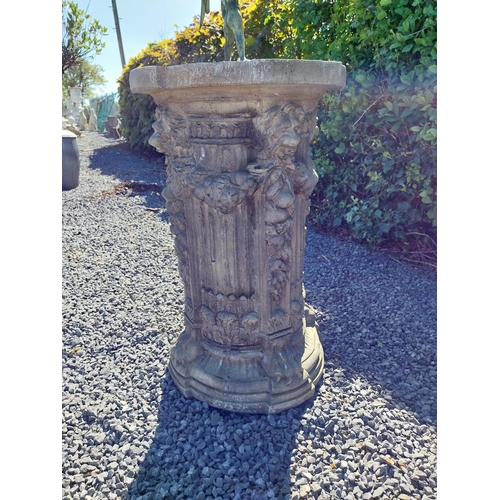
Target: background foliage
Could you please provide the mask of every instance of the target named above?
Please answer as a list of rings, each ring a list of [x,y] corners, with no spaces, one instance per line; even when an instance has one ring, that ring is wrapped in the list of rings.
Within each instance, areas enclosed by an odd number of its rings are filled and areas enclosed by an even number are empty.
[[[197,19],[184,29],[176,32],[175,38],[151,43],[139,54],[129,60],[118,81],[119,103],[121,112],[122,132],[130,146],[134,149],[151,153],[155,150],[147,143],[152,133],[151,125],[155,120],[155,105],[151,96],[131,93],[128,78],[131,70],[142,66],[183,64],[197,62],[215,62],[224,60],[223,48],[224,44],[223,29],[223,21],[220,12],[212,11],[207,15],[201,30]],[[262,22],[272,9],[274,5],[281,2],[267,2],[260,0],[241,3],[241,10],[245,25],[246,51],[247,58],[268,58],[275,57],[274,48],[268,40],[270,30]]]
[[[248,58],[300,58],[343,61],[349,74],[346,88],[341,92],[327,94],[321,104],[319,114],[320,133],[313,145],[313,156],[320,179],[313,197],[311,222],[321,229],[345,228],[356,239],[369,243],[398,242],[411,259],[411,253],[434,255],[437,225],[436,147],[437,143],[437,53],[436,0],[283,0],[255,0],[242,3]],[[223,60],[223,42],[222,19],[218,12],[211,12],[200,31],[197,21],[175,35],[174,39],[149,44],[139,55],[129,61],[119,81],[120,103],[124,135],[134,149],[152,150],[147,142],[151,134],[155,106],[151,96],[131,94],[128,84],[128,74],[134,67]]]
[[[67,97],[68,91],[67,92],[68,87],[81,87],[84,99],[89,100],[96,96],[96,90],[102,85],[106,83],[106,81],[103,75],[103,69],[100,65],[94,64],[84,60],[66,71],[62,78],[63,92],[63,98]]]
[[[329,226],[347,226],[355,237],[368,242],[380,242],[386,240],[406,242],[417,239],[423,242],[435,241],[437,224],[436,161],[437,125],[436,101],[437,97],[436,0],[339,0],[335,2],[290,0],[289,4],[294,11],[291,20],[298,44],[285,47],[284,57],[291,56],[298,45],[303,58],[342,60],[348,69],[348,82],[344,92],[326,95],[320,110],[320,126],[322,131],[313,147],[315,161],[320,180],[316,193],[315,217],[319,224]]]
[[[103,26],[96,20],[92,20],[90,16],[78,7],[77,3],[64,0],[62,4],[62,102],[63,108],[69,96],[68,87],[82,87],[82,97],[87,100],[93,98],[95,89],[106,82],[103,76],[103,70],[101,66],[91,63],[95,55],[100,53],[106,44],[102,39],[107,33],[107,28]]]
[[[103,26],[96,20],[91,19],[91,17],[78,7],[77,3],[72,1],[62,0],[62,74],[64,75],[67,70],[80,63],[85,60],[90,61],[95,55],[100,53],[104,47],[106,43],[101,39],[107,35],[107,28]]]

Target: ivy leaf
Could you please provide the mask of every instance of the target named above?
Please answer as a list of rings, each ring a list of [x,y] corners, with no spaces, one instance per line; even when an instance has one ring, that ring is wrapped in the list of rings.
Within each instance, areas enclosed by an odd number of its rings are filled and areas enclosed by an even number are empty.
[[[400,77],[401,82],[402,82],[407,85],[410,85],[412,81],[412,79],[409,75],[405,74],[402,74]]]
[[[436,227],[437,225],[437,209],[438,208],[434,207],[432,208],[426,212],[426,214],[432,222],[433,227]]]
[[[427,141],[430,141],[436,139],[437,135],[437,130],[434,128],[430,128],[423,136],[422,138]]]
[[[432,190],[423,190],[420,192],[420,196],[424,204],[432,204],[432,201],[430,197],[429,198],[429,194],[432,194]]]
[[[398,212],[407,212],[411,207],[411,205],[407,202],[406,201],[398,203],[398,207],[397,208]]]
[[[358,83],[362,83],[366,80],[366,76],[365,73],[361,73],[361,72],[356,74],[355,79]]]
[[[338,146],[334,149],[335,153],[340,154],[344,153],[346,149],[345,143],[341,142],[340,142]]]

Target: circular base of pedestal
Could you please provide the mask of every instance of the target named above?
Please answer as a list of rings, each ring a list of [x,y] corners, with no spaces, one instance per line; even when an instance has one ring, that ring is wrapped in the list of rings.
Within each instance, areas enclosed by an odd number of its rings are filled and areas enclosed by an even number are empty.
[[[307,326],[281,342],[268,343],[264,348],[258,349],[238,350],[224,349],[198,342],[186,332],[182,333],[171,353],[169,370],[174,382],[183,395],[203,401],[214,407],[235,412],[268,414],[277,413],[298,405],[312,397],[323,372],[324,364],[323,351],[316,326]]]

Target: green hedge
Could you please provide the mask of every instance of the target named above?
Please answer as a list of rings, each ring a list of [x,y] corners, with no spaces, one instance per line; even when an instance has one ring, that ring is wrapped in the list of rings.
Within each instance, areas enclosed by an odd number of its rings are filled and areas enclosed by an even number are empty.
[[[152,97],[144,94],[136,94],[131,92],[129,82],[129,77],[130,71],[138,67],[154,65],[167,65],[172,61],[175,56],[174,46],[170,40],[166,40],[156,43],[149,43],[147,47],[139,54],[135,57],[131,58],[125,67],[118,81],[119,102],[122,134],[131,148],[140,151],[154,152],[155,150],[147,143],[152,134],[152,125],[155,120],[155,112],[156,106]]]
[[[408,241],[409,237],[435,238],[437,226],[437,184],[436,171],[437,141],[437,102],[436,0],[338,0],[334,3],[315,0],[290,0],[291,18],[296,42],[285,46],[284,55],[290,57],[298,51],[303,58],[340,60],[345,63],[348,71],[347,85],[343,92],[326,95],[319,112],[321,133],[313,146],[313,154],[320,179],[316,190],[312,217],[319,226],[328,227],[345,226],[360,240],[373,243],[388,240]]]
[[[129,83],[129,74],[132,69],[144,66],[161,66],[201,62],[215,62],[224,60],[223,47],[223,21],[220,12],[214,11],[207,16],[200,30],[198,20],[194,20],[189,26],[177,32],[174,38],[149,44],[141,53],[130,59],[118,81],[119,102],[121,113],[122,132],[130,147],[136,150],[151,152],[156,151],[147,143],[153,132],[151,127],[155,120],[155,111],[156,107],[151,96],[131,93]],[[255,0],[242,3],[242,14],[245,24],[246,52],[248,58],[268,58],[273,56],[273,49],[266,40],[267,31],[263,33],[259,31],[265,3],[260,0]]]
[[[336,226],[347,225],[358,239],[377,242],[387,239],[405,240],[409,233],[425,233],[434,237],[437,225],[436,132],[436,66],[426,66],[418,66],[409,72],[390,78],[379,73],[357,70],[352,73],[346,90],[340,94],[329,95],[324,99],[320,114],[322,131],[313,147],[315,163],[320,179],[316,192],[317,200],[316,216],[318,224]]]
[[[370,243],[393,241],[405,242],[412,238],[435,239],[437,227],[437,181],[436,176],[437,112],[436,0],[338,0],[334,2],[319,0],[254,0],[242,4],[248,58],[300,58],[342,61],[347,66],[348,80],[344,91],[325,95],[319,110],[320,133],[312,146],[313,156],[320,179],[313,195],[312,220],[316,226],[325,228],[346,227],[355,238]],[[166,65],[223,59],[222,17],[213,11],[200,31],[196,22],[176,34],[174,39],[151,44],[127,65],[119,82],[123,134],[132,148],[153,151],[148,144],[155,107],[152,97],[130,93],[127,76],[132,68],[149,65]]]

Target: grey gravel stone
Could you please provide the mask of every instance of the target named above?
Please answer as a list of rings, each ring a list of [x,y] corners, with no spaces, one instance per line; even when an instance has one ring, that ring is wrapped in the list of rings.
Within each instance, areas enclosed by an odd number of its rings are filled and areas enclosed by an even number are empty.
[[[373,499],[381,498],[384,495],[385,489],[383,486],[379,487],[373,491],[372,496]]]
[[[371,441],[367,441],[364,443],[364,447],[370,452],[375,452],[377,449],[376,445],[370,442]]]
[[[311,488],[312,492],[316,495],[320,493],[322,490],[321,486],[316,482],[312,482],[314,483],[311,483]]]
[[[402,481],[399,485],[400,488],[402,492],[410,495],[413,493],[414,489],[414,487],[410,484],[406,482]]]
[[[311,490],[311,487],[307,484],[300,486],[299,494],[299,498],[303,498],[306,499],[310,497],[308,496]]]
[[[129,151],[124,143],[92,132],[77,140],[80,151],[80,186],[62,193],[63,278],[62,297],[63,346],[63,499],[175,500],[341,498],[363,498],[436,499],[436,279],[433,273],[393,261],[390,255],[308,230],[304,272],[307,301],[315,309],[325,353],[325,372],[314,398],[298,407],[271,416],[233,414],[181,396],[166,369],[169,353],[183,327],[183,286],[178,271],[168,213],[160,193],[166,182],[164,162]]]

